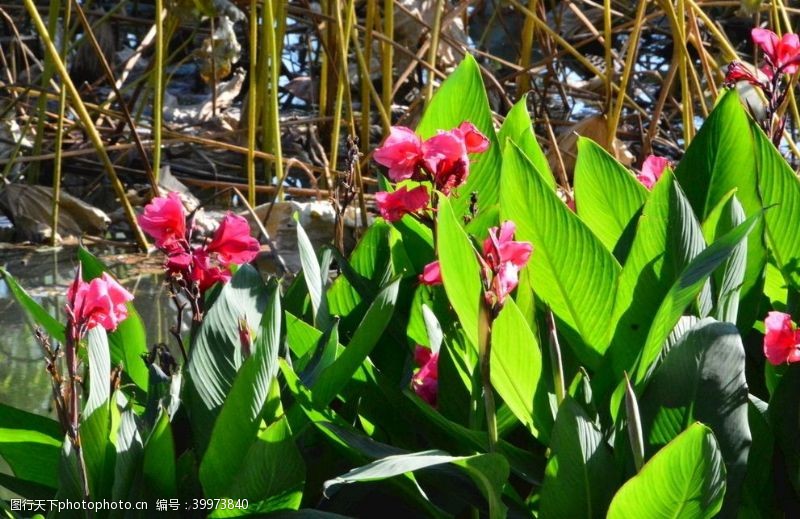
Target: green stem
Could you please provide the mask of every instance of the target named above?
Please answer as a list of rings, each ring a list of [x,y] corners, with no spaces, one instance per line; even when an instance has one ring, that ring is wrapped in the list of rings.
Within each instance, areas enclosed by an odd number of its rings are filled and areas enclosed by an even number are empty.
[[[480,370],[486,421],[489,445],[488,444],[489,452],[495,452],[498,441],[498,435],[496,415],[496,409],[491,381],[490,362],[491,354],[492,316],[489,315],[491,311],[483,301],[481,301],[479,321],[479,362]]]
[[[438,0],[435,8],[433,25],[431,29],[431,43],[429,49],[429,54],[428,61],[435,70],[439,44],[439,38],[441,27],[442,13],[444,10],[445,5],[444,0]],[[429,75],[424,98],[426,107],[429,103],[433,95],[433,89],[434,83],[433,79],[434,75],[432,71]]]
[[[51,246],[57,246],[57,234],[59,218],[60,202],[60,192],[62,165],[62,149],[66,100],[66,89],[62,87],[59,93],[59,101],[58,116],[54,148],[54,157],[52,210],[51,211],[52,218],[51,227]],[[71,3],[67,2],[65,6],[64,21],[64,33],[66,34],[69,29],[71,14]],[[66,40],[62,41],[61,59],[66,60],[67,44]]]
[[[280,183],[277,187],[277,200],[283,201],[283,169],[280,127],[280,117],[278,105],[278,81],[280,73],[280,57],[277,48],[275,22],[273,0],[265,0],[265,19],[268,30],[266,31],[269,63],[270,89],[269,104],[270,124],[270,134],[272,138],[272,151],[275,156],[274,167],[275,174]]]
[[[251,206],[255,206],[255,194],[256,190],[255,171],[255,154],[257,121],[256,104],[258,94],[256,72],[258,44],[258,23],[257,0],[251,0],[250,5],[250,15],[249,38],[250,61],[249,72],[250,81],[247,102],[247,144],[246,167],[248,183],[248,191],[247,196],[248,202]]]
[[[156,181],[159,179],[161,162],[161,150],[163,113],[163,106],[164,54],[164,27],[162,14],[164,10],[163,5],[163,0],[155,0],[155,8],[156,12],[155,21],[156,30],[154,76],[153,123],[152,133],[153,137],[153,173]]]

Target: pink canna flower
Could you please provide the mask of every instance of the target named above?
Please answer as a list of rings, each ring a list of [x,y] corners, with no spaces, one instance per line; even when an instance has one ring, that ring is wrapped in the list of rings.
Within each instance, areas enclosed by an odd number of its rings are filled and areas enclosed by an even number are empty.
[[[438,352],[434,353],[431,349],[419,346],[415,348],[415,362],[419,369],[412,379],[412,389],[417,395],[433,407],[436,407],[438,395]]]
[[[390,134],[382,146],[374,152],[375,161],[388,168],[388,175],[391,180],[397,182],[408,179],[420,181],[432,180],[436,189],[446,195],[465,182],[469,174],[469,153],[480,153],[488,149],[490,142],[472,123],[465,121],[451,131],[441,131],[424,142],[418,135],[408,128],[398,126],[390,128]]]
[[[459,130],[448,132],[441,132],[427,140],[423,144],[423,162],[425,169],[431,173],[437,190],[448,196],[451,191],[466,182],[469,174],[469,163],[465,141]]]
[[[418,135],[408,128],[400,126],[392,126],[390,130],[390,134],[381,147],[375,150],[374,155],[375,161],[388,168],[388,177],[395,182],[408,179],[418,179],[416,175],[423,157],[422,140]]]
[[[257,256],[260,250],[259,242],[250,235],[250,227],[246,220],[242,217],[229,212],[223,219],[218,228],[213,239],[206,249],[208,253],[215,253],[220,258],[220,262],[224,265],[249,263]]]
[[[69,316],[72,339],[77,340],[84,336],[87,331],[99,325],[109,332],[115,330],[119,324],[127,317],[127,302],[133,301],[133,295],[120,285],[116,280],[106,273],[88,282],[82,281],[80,269],[75,280],[67,291],[67,311]]]
[[[221,262],[219,257],[208,253],[207,249],[200,247],[196,247],[193,252],[191,269],[188,272],[189,278],[192,282],[196,283],[201,293],[212,287],[217,282],[224,283],[228,282],[232,276],[229,267],[230,263]]]
[[[766,358],[772,365],[779,365],[785,363],[791,363],[800,361],[800,331],[792,321],[790,315],[780,312],[773,311],[768,313],[765,323],[766,332],[763,345]]]
[[[655,184],[662,175],[665,168],[670,165],[670,161],[665,158],[653,155],[649,155],[644,162],[640,173],[635,177],[648,189],[652,189]]]
[[[179,240],[184,240],[186,236],[186,217],[183,206],[178,193],[172,192],[166,197],[156,197],[144,208],[144,212],[137,218],[139,224],[146,233],[153,237],[158,248],[167,249],[174,247]]]
[[[488,138],[479,131],[472,123],[465,121],[455,130],[461,137],[465,143],[466,151],[469,153],[481,153],[487,150],[490,144]]]
[[[495,301],[500,305],[504,305],[505,297],[515,289],[519,281],[519,267],[511,262],[505,262],[499,266],[492,279],[489,292],[487,290],[487,299],[490,305]]]
[[[800,65],[800,37],[796,34],[788,33],[779,38],[774,32],[767,29],[755,28],[751,32],[751,36],[754,42],[762,49],[769,64],[774,68],[776,73],[794,74],[798,69],[798,65]]]
[[[724,81],[726,86],[734,86],[741,81],[746,81],[752,85],[765,89],[769,89],[768,83],[772,78],[772,70],[768,65],[759,70],[737,61],[729,63]]]
[[[229,212],[222,220],[212,240],[204,246],[191,247],[187,230],[186,216],[177,193],[171,193],[166,197],[158,197],[145,207],[144,213],[139,218],[140,225],[147,233],[155,238],[156,244],[167,256],[165,268],[174,280],[179,281],[191,293],[195,293],[191,286],[196,284],[201,294],[217,282],[227,282],[231,276],[229,265],[249,263],[256,257],[260,250],[259,242],[250,235],[250,227],[245,219]]]
[[[483,247],[484,258],[493,270],[497,270],[504,263],[510,262],[520,268],[524,266],[529,259],[532,252],[532,245],[528,242],[522,242],[514,241],[513,237],[516,229],[515,224],[511,221],[504,221],[499,228],[493,227],[489,229],[489,235],[484,242]]]
[[[442,285],[442,279],[439,260],[426,264],[423,269],[423,273],[419,275],[419,279],[420,283],[430,286]]]
[[[513,237],[516,229],[514,222],[508,221],[502,223],[500,227],[489,228],[489,235],[483,245],[483,255],[482,260],[487,284],[486,297],[487,302],[490,306],[503,304],[506,296],[516,288],[520,269],[529,261],[533,248],[530,242],[513,241]]]
[[[376,193],[375,197],[377,206],[382,217],[389,222],[394,222],[400,220],[404,215],[415,213],[424,209],[429,205],[430,199],[427,189],[422,185],[410,190],[404,186],[391,193],[387,192],[382,192]]]

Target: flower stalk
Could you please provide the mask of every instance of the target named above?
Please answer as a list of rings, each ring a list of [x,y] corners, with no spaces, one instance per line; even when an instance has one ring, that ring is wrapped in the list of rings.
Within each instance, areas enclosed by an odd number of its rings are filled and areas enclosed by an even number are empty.
[[[488,448],[489,452],[495,452],[498,441],[498,435],[496,415],[496,408],[494,400],[494,394],[491,382],[491,354],[492,322],[496,316],[496,308],[490,308],[485,304],[481,304],[479,318],[479,361],[484,404],[488,436]]]

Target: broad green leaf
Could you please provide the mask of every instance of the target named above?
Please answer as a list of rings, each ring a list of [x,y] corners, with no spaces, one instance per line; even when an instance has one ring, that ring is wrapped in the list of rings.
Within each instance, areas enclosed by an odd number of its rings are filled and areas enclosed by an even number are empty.
[[[211,437],[200,466],[200,478],[207,497],[231,497],[231,490],[230,484],[245,462],[247,454],[256,440],[261,422],[261,413],[278,368],[277,360],[280,346],[281,312],[277,284],[273,282],[269,290],[269,301],[263,315],[253,355],[246,359],[236,376],[230,391],[215,423]]]
[[[726,466],[728,495],[724,507],[730,512],[736,510],[739,493],[746,470],[751,434],[748,422],[748,390],[745,378],[745,350],[735,325],[715,321],[709,318],[700,321],[684,334],[665,356],[663,361],[654,372],[639,400],[643,427],[649,448],[654,451],[678,436],[688,424],[699,421],[707,425],[714,433]]]
[[[758,142],[755,146],[749,126],[756,126],[749,119],[735,89],[724,94],[689,146],[675,173],[695,213],[701,221],[705,221],[711,212],[730,191],[734,189],[747,218],[760,213],[763,207],[768,207],[771,202],[760,196],[756,171],[763,171],[763,166],[758,165],[757,154]],[[757,306],[763,280],[763,270],[766,259],[766,250],[763,242],[764,222],[758,222],[753,232],[748,238],[746,270],[741,292],[740,326],[748,328],[757,317]]]
[[[195,439],[200,447],[204,448],[210,436],[214,421],[227,396],[237,372],[242,365],[243,357],[238,330],[240,319],[244,319],[250,328],[256,328],[261,321],[263,312],[268,302],[268,291],[258,272],[249,265],[243,265],[228,283],[224,285],[210,309],[206,311],[203,322],[196,333],[189,355],[188,370],[189,385],[184,392],[189,408]]]
[[[226,497],[237,499],[246,499],[250,502],[247,510],[225,509],[218,508],[210,517],[229,517],[245,515],[264,514],[278,510],[297,509],[301,503],[306,476],[305,462],[292,437],[286,418],[282,417],[258,434],[257,440],[252,444],[243,461],[241,468],[228,482],[228,490]]]
[[[489,515],[491,519],[505,517],[506,508],[501,499],[502,489],[506,482],[509,473],[508,462],[499,454],[484,454],[454,457],[443,451],[430,450],[414,453],[389,456],[375,461],[364,466],[353,469],[348,473],[325,482],[323,491],[327,494],[333,486],[350,483],[382,480],[403,474],[447,463],[452,463],[462,467],[479,488],[489,504]]]
[[[329,318],[327,304],[327,299],[324,294],[327,284],[328,272],[322,272],[319,261],[312,245],[305,231],[298,220],[296,225],[297,235],[297,240],[301,264],[312,307],[312,312],[314,323],[321,327]]]
[[[53,499],[57,496],[55,488],[24,480],[5,473],[0,473],[0,487],[25,499],[34,500],[45,499],[43,500]]]
[[[142,468],[145,493],[152,499],[163,499],[177,496],[176,475],[175,450],[171,423],[167,412],[163,411],[145,443]]]
[[[404,246],[413,265],[415,274],[421,274],[425,265],[433,261],[435,256],[434,252],[433,235],[432,230],[418,220],[409,216],[405,216],[399,221],[393,223],[393,227],[399,232]]]
[[[341,317],[340,331],[344,335],[348,335],[356,329],[373,297],[377,294],[377,288],[383,275],[391,261],[390,236],[393,228],[387,223],[379,218],[364,234],[350,257],[343,265],[343,275],[336,278],[327,292],[328,307],[331,314]]]
[[[534,247],[530,262],[531,284],[538,295],[571,330],[570,343],[581,362],[591,368],[596,368],[607,345],[607,329],[611,321],[617,277],[621,268],[612,255],[592,233],[541,179],[533,166],[516,146],[508,145],[504,154],[501,187],[501,212],[503,219],[513,220],[517,226],[516,240],[531,241]]]
[[[392,427],[407,427],[410,423],[415,435],[421,433],[430,438],[442,438],[442,443],[462,452],[484,451],[488,449],[488,433],[467,428],[451,421],[419,398],[410,398],[408,390],[402,392],[396,385],[389,382],[383,374],[366,362],[360,368],[373,384],[373,389],[364,395],[364,398],[380,396],[389,408],[390,416],[396,418],[398,425],[391,424]],[[530,452],[520,449],[501,439],[497,446],[498,451],[508,460],[515,474],[530,482],[538,481],[538,475],[543,469],[544,463]],[[306,414],[310,420],[317,422],[321,420],[335,422],[329,415],[330,407],[318,412],[311,403],[311,398],[305,388],[298,384],[297,377],[285,361],[281,361],[281,369],[289,387],[300,405],[302,412]],[[303,323],[309,334],[316,333],[317,340],[323,334]]]
[[[643,208],[637,227],[635,237],[620,276],[613,321],[616,325],[609,352],[614,368],[615,381],[619,380],[624,370],[628,370],[646,342],[653,320],[673,286],[690,263],[706,246],[701,229],[683,192],[671,173],[665,172],[656,184]]]
[[[742,494],[738,517],[744,519],[778,518],[779,516],[775,500],[775,486],[773,482],[773,462],[775,442],[768,420],[768,407],[766,403],[751,395],[748,404],[748,420],[753,440],[749,451],[746,474],[741,490]]]
[[[439,199],[437,223],[437,247],[439,254],[440,267],[445,290],[452,306],[458,316],[467,337],[474,346],[478,346],[478,333],[479,311],[482,296],[480,267],[477,259],[475,250],[459,222],[449,199],[443,196]]]
[[[551,456],[546,469],[541,495],[541,506],[540,513],[542,517],[587,518],[602,517],[617,485],[618,478],[611,449],[606,443],[602,433],[588,417],[579,404],[568,396],[560,406],[551,436]]]
[[[112,439],[112,413],[117,412],[108,402],[99,406],[89,415],[82,416],[79,430],[81,441],[83,457],[85,461],[90,491],[93,496],[102,497],[110,496],[113,483],[116,449]]]
[[[311,355],[320,340],[323,333],[301,319],[286,311],[285,312],[286,341],[290,350],[299,358],[303,358]]]
[[[537,390],[544,393],[536,402],[540,404],[546,403],[546,389],[539,389],[542,366],[542,361],[540,347],[536,338],[513,300],[508,299],[492,326],[490,372],[492,385],[520,422],[528,428],[534,436],[540,437],[539,431],[548,425],[540,416],[550,412],[549,408],[535,409],[535,397]]]
[[[133,501],[140,498],[142,479],[142,462],[144,450],[142,440],[137,427],[135,414],[131,409],[122,413],[120,428],[117,435],[116,452],[116,458],[112,496],[113,500]]]
[[[775,437],[776,444],[780,449],[780,455],[786,468],[785,471],[795,492],[800,493],[800,442],[798,442],[798,423],[800,423],[800,398],[800,364],[792,364],[788,368],[781,379],[770,400],[767,416]]]
[[[443,332],[440,324],[436,316],[428,306],[423,304],[422,311],[426,327],[429,348],[435,352],[439,352],[443,339]]]
[[[384,331],[391,318],[394,311],[398,293],[399,279],[396,279],[383,289],[374,300],[364,316],[361,324],[348,344],[345,350],[332,365],[322,372],[313,387],[313,396],[315,404],[321,407],[326,407],[347,384],[353,375],[382,337]]]
[[[549,165],[548,160],[538,143],[532,128],[532,122],[527,107],[527,93],[511,108],[502,124],[498,134],[498,139],[503,152],[509,140],[513,141],[531,162],[542,176],[544,181],[554,190],[556,186],[555,179]]]
[[[64,342],[65,336],[65,326],[46,311],[18,284],[15,278],[0,266],[0,275],[6,283],[11,293],[17,301],[25,310],[34,322],[39,325],[54,339],[60,342]]]
[[[766,264],[765,274],[764,295],[768,300],[773,308],[780,310],[786,308],[788,293],[788,285],[782,273],[771,261]]]
[[[775,261],[788,283],[796,290],[800,289],[800,235],[794,231],[800,223],[800,181],[793,170],[756,123],[751,122],[751,129],[755,144],[755,151],[759,186],[765,209],[764,217],[770,250]]]
[[[500,203],[490,206],[481,206],[478,214],[473,217],[464,225],[464,229],[469,236],[478,243],[482,243],[488,236],[490,227],[497,227],[500,222]]]
[[[609,251],[613,251],[625,232],[639,213],[647,198],[648,191],[633,175],[628,169],[623,166],[603,148],[588,138],[578,137],[578,153],[575,166],[574,183],[577,212],[581,219]]]
[[[714,275],[716,298],[716,318],[721,321],[725,321],[733,323],[737,323],[741,288],[746,274],[748,241],[742,241],[736,247],[731,255]],[[745,219],[745,212],[737,198],[734,194],[722,207],[719,216],[714,225],[714,231],[708,230],[714,237],[723,235],[742,223]]]
[[[59,488],[58,467],[64,434],[59,423],[51,419],[2,404],[0,404],[0,455],[17,478],[52,488]]]
[[[356,332],[364,315],[382,287],[396,274],[402,279],[401,288],[415,283],[412,261],[408,257],[400,232],[379,218],[370,227],[349,260],[345,260],[336,249],[329,249],[341,269],[343,275],[339,276],[327,293],[331,314],[341,316],[339,332],[343,342],[347,342]],[[380,369],[391,378],[398,381],[403,375],[403,363],[405,359],[407,318],[403,311],[393,314],[384,338],[371,353],[371,358]],[[404,288],[398,292],[402,298],[397,300],[397,306],[407,309],[409,292]]]
[[[451,130],[465,121],[471,122],[490,140],[489,148],[483,153],[471,157],[470,173],[466,183],[458,189],[459,196],[453,199],[454,213],[459,216],[466,214],[470,199],[470,193],[477,192],[480,207],[488,207],[498,202],[501,152],[492,122],[492,116],[478,63],[471,55],[467,54],[456,70],[443,82],[430,101],[416,130],[425,139],[435,134],[437,130]]]
[[[339,424],[323,421],[314,421],[314,424],[331,443],[344,450],[347,461],[345,465],[366,463],[391,456],[398,456],[410,454],[407,450],[377,441],[344,424]],[[409,472],[386,480],[386,486],[392,489],[411,505],[420,507],[415,513],[433,517],[444,517],[443,510],[432,501],[429,492],[436,489],[427,488],[423,490],[419,474]],[[445,464],[435,466],[429,469],[429,477],[424,480],[429,481],[437,476],[447,479],[448,497],[460,501],[464,492],[475,494],[475,488],[471,481],[456,467]],[[453,481],[457,479],[462,488],[454,488]],[[334,486],[334,492],[326,494],[330,499],[338,488]]]
[[[111,368],[108,339],[105,330],[100,326],[96,326],[87,333],[87,344],[89,364],[89,394],[83,412],[88,416],[97,408],[107,404],[110,396],[110,382]]]
[[[141,356],[148,352],[146,333],[143,321],[134,307],[135,301],[127,303],[127,318],[119,324],[116,330],[108,334],[112,366],[122,365],[125,373],[142,391],[146,391],[148,387],[148,369]],[[81,263],[83,279],[87,282],[101,275],[108,270],[104,264],[87,250],[81,246],[78,250],[78,257]]]
[[[629,518],[633,519],[669,517],[691,519],[704,519],[713,517],[720,511],[725,491],[725,469],[716,439],[710,429],[699,423],[695,423],[664,447],[649,460],[639,473],[625,483],[615,495],[611,503],[608,514],[609,519]]]
[[[79,472],[77,457],[70,440],[65,440],[62,445],[60,456],[58,461],[59,465],[58,467],[59,483],[56,499],[65,500],[69,499],[76,500],[81,500],[84,496],[83,486]]]
[[[650,365],[658,356],[665,341],[679,320],[684,310],[699,292],[710,274],[726,260],[733,252],[738,244],[742,242],[754,228],[760,219],[760,215],[756,214],[721,237],[695,257],[681,274],[666,296],[654,318],[636,371],[636,382],[637,386],[644,378]]]
[[[339,343],[338,325],[339,321],[338,318],[334,318],[331,322],[330,326],[320,338],[317,342],[316,349],[310,359],[302,366],[303,370],[301,377],[303,384],[311,388],[321,373],[335,362],[338,353]]]

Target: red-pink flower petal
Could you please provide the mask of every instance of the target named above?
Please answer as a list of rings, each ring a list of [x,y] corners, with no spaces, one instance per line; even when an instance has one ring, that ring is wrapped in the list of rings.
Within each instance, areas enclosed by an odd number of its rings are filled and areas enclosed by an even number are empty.
[[[245,219],[229,212],[223,219],[212,241],[207,248],[208,253],[215,253],[220,257],[220,262],[224,265],[249,263],[258,255],[260,248],[258,241],[250,235],[250,227]]]
[[[441,274],[440,265],[438,260],[425,265],[423,269],[423,273],[419,275],[419,282],[425,285],[432,286],[441,285],[443,282]]]
[[[520,242],[513,239],[516,228],[514,223],[510,221],[505,221],[498,227],[489,228],[489,234],[483,244],[483,255],[484,275],[489,286],[485,296],[487,304],[492,305],[496,304],[503,305],[506,296],[512,292],[518,284],[519,272],[529,260],[533,250],[532,244],[528,242]]]
[[[798,60],[800,60],[800,37],[796,34],[790,33],[784,35],[779,41],[776,49],[777,57],[777,65],[785,74],[794,74],[798,69]]]
[[[185,252],[177,252],[168,256],[166,262],[166,268],[169,273],[182,273],[191,267],[193,260],[192,254]]]
[[[528,261],[532,252],[532,245],[528,242],[522,242],[514,241],[513,237],[516,229],[515,224],[511,221],[504,221],[499,228],[493,227],[489,229],[489,235],[484,242],[483,247],[484,257],[491,269],[496,271],[503,263],[510,262],[514,264],[518,269],[522,268]]]
[[[758,28],[753,28],[751,31],[751,35],[753,42],[759,46],[766,55],[772,59],[776,56],[776,48],[778,44],[778,38],[776,34],[770,30]]]
[[[774,32],[766,29],[754,28],[751,32],[752,39],[763,51],[767,60],[774,70],[789,74],[793,74],[797,72],[800,61],[800,38],[797,34],[789,33],[779,38]]]
[[[390,130],[390,134],[381,147],[377,148],[374,153],[375,161],[388,168],[388,175],[390,179],[396,182],[414,177],[422,159],[422,139],[407,127],[393,126]]]
[[[800,361],[800,334],[793,322],[790,315],[780,312],[770,311],[765,321],[766,332],[763,345],[766,358],[773,365],[796,362]]]
[[[410,190],[404,186],[391,193],[387,192],[380,192],[375,195],[376,204],[381,215],[384,219],[390,222],[394,222],[400,220],[404,215],[414,213],[424,209],[429,205],[430,199],[427,189],[422,185]]]
[[[458,127],[458,131],[465,143],[465,147],[468,153],[481,153],[487,150],[490,143],[489,139],[476,128],[472,123],[465,121]]]
[[[516,287],[519,281],[519,268],[513,262],[504,262],[499,267],[495,273],[491,284],[491,288],[486,294],[487,301],[490,305],[495,301],[500,305],[504,304],[506,296],[510,294]]]
[[[457,129],[450,132],[440,132],[423,143],[423,164],[426,170],[433,174],[436,189],[447,196],[454,189],[466,182],[469,174],[469,162],[466,145],[460,131]]]
[[[418,372],[412,377],[412,388],[415,393],[433,407],[437,406],[438,386],[438,354],[432,353],[430,349],[418,346],[415,348],[415,361],[419,367]]]
[[[185,239],[186,231],[186,217],[183,206],[178,193],[172,192],[166,197],[156,197],[144,208],[144,212],[137,218],[139,224],[144,231],[154,238],[156,246],[163,249],[170,249],[176,241]]]
[[[662,175],[665,168],[670,165],[670,161],[665,158],[653,155],[649,155],[645,160],[642,166],[641,172],[637,175],[637,179],[648,189],[651,189]]]
[[[98,325],[109,331],[113,331],[127,316],[127,308],[126,303],[133,300],[133,296],[114,279],[106,273],[102,273],[101,277],[93,279],[89,283],[79,280],[68,289],[67,300],[75,319],[78,328],[91,329]]]
[[[198,247],[194,249],[192,254],[193,258],[191,271],[188,274],[191,280],[197,283],[201,293],[212,287],[217,282],[224,283],[228,282],[232,276],[227,266],[216,263],[206,249]]]

